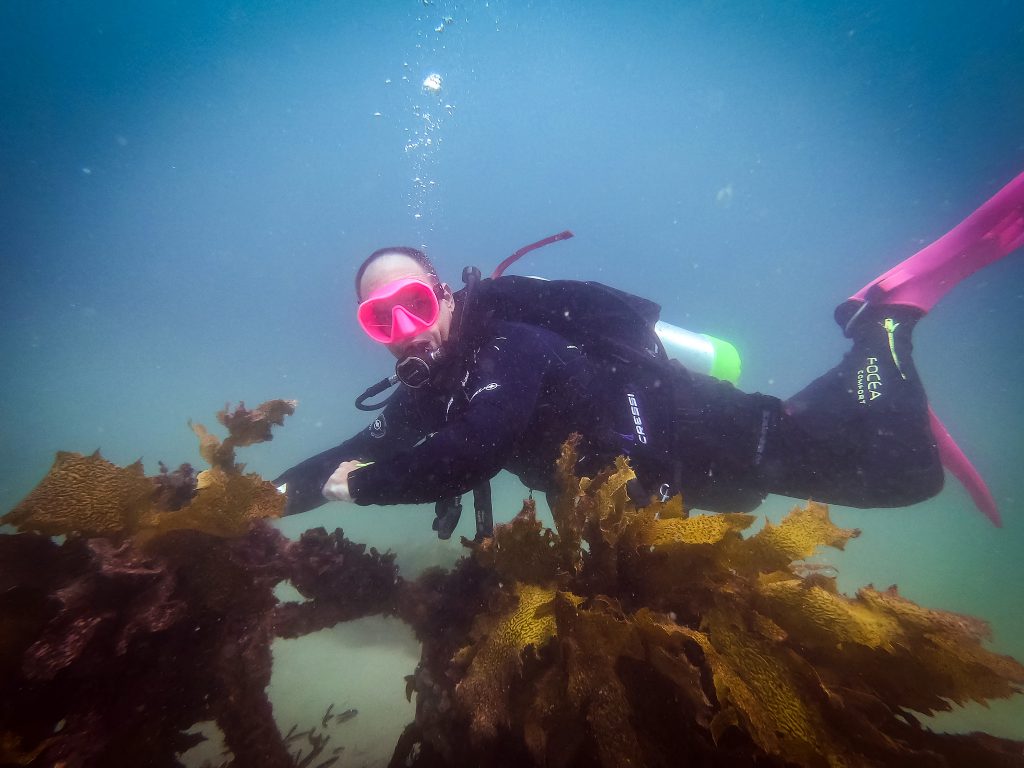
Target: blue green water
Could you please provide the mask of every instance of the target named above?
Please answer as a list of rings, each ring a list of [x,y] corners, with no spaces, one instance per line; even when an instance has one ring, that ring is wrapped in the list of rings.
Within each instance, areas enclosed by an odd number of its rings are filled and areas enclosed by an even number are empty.
[[[299,398],[300,409],[272,443],[248,450],[249,467],[269,476],[355,432],[367,420],[350,406],[355,394],[387,372],[390,358],[355,331],[351,280],[358,261],[383,244],[422,245],[453,281],[468,262],[488,268],[525,243],[570,227],[577,237],[530,255],[517,269],[523,273],[600,280],[659,301],[668,321],[735,341],[744,359],[741,387],[786,397],[837,361],[845,343],[830,317],[834,306],[864,283],[951,227],[1024,168],[1024,7],[1018,2],[773,2],[750,0],[630,4],[599,2],[173,2],[6,2],[0,6],[0,355],[4,363],[0,419],[0,509],[14,505],[44,475],[56,450],[101,451],[115,463],[200,461],[187,419],[210,423],[225,401]],[[893,583],[925,605],[972,613],[993,622],[995,648],[1024,659],[1024,408],[1024,350],[1024,259],[1019,253],[957,287],[915,331],[916,357],[934,407],[988,480],[1005,519],[1002,531],[990,526],[951,477],[939,498],[906,510],[833,510],[839,522],[865,531],[837,561],[844,589]],[[432,541],[429,508],[375,510],[331,506],[285,523],[289,533],[322,523],[397,552],[408,570],[457,556],[458,544]],[[1018,703],[981,713],[968,724],[1023,738],[1024,707]],[[522,489],[508,479],[497,490],[499,518],[515,513]],[[772,497],[762,510],[777,517],[791,501]],[[421,87],[431,72],[443,79],[436,94]]]

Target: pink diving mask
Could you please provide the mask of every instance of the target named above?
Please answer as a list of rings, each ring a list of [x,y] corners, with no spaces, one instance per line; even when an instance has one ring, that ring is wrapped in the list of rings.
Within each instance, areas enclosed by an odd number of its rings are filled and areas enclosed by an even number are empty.
[[[401,278],[385,285],[375,291],[358,306],[357,316],[359,323],[368,336],[375,341],[386,344],[400,342],[414,337],[430,327],[437,321],[440,311],[439,299],[445,296],[445,288],[441,285],[432,286],[419,278]]]

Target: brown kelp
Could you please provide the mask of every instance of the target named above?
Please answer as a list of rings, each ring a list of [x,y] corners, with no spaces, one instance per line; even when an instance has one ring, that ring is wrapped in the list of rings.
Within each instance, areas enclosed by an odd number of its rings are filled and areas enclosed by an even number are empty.
[[[318,528],[292,543],[265,522],[281,513],[284,502],[272,485],[234,462],[234,448],[270,439],[270,427],[294,410],[294,402],[278,400],[249,411],[243,406],[217,415],[230,434],[223,442],[200,426],[194,426],[210,468],[197,476],[189,465],[146,478],[139,463],[120,469],[97,455],[59,454],[48,476],[2,522],[16,526],[20,533],[0,536],[0,765],[79,766],[179,766],[176,755],[203,738],[186,732],[197,722],[216,720],[237,765],[292,766],[295,762],[275,723],[265,690],[271,674],[270,643],[276,635],[294,636],[347,619],[388,610],[400,583],[393,559]],[[272,589],[287,579],[308,599],[306,603],[279,605]]]
[[[235,448],[271,439],[271,426],[283,424],[284,417],[294,412],[295,401],[273,400],[251,411],[241,404],[232,412],[226,406],[216,417],[229,430],[229,436],[222,441],[200,424],[191,425],[200,441],[200,455],[212,466],[193,478],[192,468],[185,464],[172,474],[161,464],[161,474],[154,478],[145,477],[141,460],[123,469],[103,459],[98,451],[88,457],[68,452],[59,452],[48,474],[21,503],[0,519],[4,523],[49,536],[104,537],[120,540],[129,537],[148,538],[177,529],[202,530],[216,536],[243,536],[252,521],[281,516],[285,501],[272,485],[255,474],[244,474],[244,465],[235,464]]]
[[[574,443],[566,443],[557,469],[562,489],[553,509],[554,530],[540,524],[532,501],[491,539],[475,545],[451,572],[432,570],[411,584],[400,579],[393,558],[317,528],[290,542],[266,522],[281,513],[282,499],[271,485],[235,462],[235,448],[270,438],[270,429],[295,407],[287,400],[217,414],[230,435],[223,440],[194,425],[208,469],[198,474],[188,465],[147,478],[140,464],[119,468],[97,455],[59,454],[49,475],[3,520],[20,531],[0,538],[0,765],[170,766],[201,737],[189,732],[197,722],[217,721],[235,766],[330,765],[340,753],[318,729],[280,734],[266,695],[273,637],[293,637],[373,613],[395,613],[412,625],[423,644],[421,663],[406,680],[418,712],[396,747],[392,765],[701,766],[892,766],[1023,765],[1024,744],[977,734],[958,736],[932,733],[915,716],[1010,695],[1024,687],[1024,667],[983,647],[988,627],[977,619],[920,607],[891,589],[862,588],[852,599],[839,593],[833,577],[802,562],[823,546],[842,547],[858,533],[834,526],[823,506],[811,504],[749,536],[753,515],[688,516],[679,497],[638,509],[625,491],[634,474],[624,459],[594,479],[574,477]],[[272,590],[287,579],[306,601],[280,604]]]
[[[834,527],[824,506],[811,503],[749,537],[741,533],[755,521],[751,515],[686,516],[679,498],[637,509],[625,491],[634,474],[624,460],[594,479],[573,477],[574,447],[568,443],[558,464],[562,487],[553,511],[555,531],[541,526],[530,501],[510,524],[497,527],[493,539],[473,546],[472,558],[446,577],[435,573],[417,586],[425,592],[403,610],[424,641],[423,659],[408,687],[417,694],[417,719],[400,742],[392,765],[674,766],[678,765],[931,766],[1024,764],[1024,744],[981,735],[939,735],[921,726],[914,714],[948,710],[955,704],[1011,696],[1024,686],[1024,666],[983,648],[988,628],[977,619],[919,607],[895,590],[861,589],[853,599],[838,593],[834,578],[799,563],[822,546],[842,547],[859,532]]]

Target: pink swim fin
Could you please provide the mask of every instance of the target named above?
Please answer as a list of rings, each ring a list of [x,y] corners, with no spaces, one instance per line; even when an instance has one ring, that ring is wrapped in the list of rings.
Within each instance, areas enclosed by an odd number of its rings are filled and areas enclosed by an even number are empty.
[[[929,415],[931,428],[937,443],[941,462],[960,482],[968,492],[978,509],[997,527],[1002,527],[1002,520],[995,501],[985,482],[973,465],[956,443],[945,426],[929,406]]]
[[[850,298],[854,301],[888,305],[908,305],[927,312],[954,286],[978,270],[1006,256],[1024,244],[1024,172],[1014,179],[952,230],[867,285]]]
[[[849,329],[862,309],[870,305],[902,305],[916,308],[926,313],[954,286],[978,270],[1008,255],[1024,244],[1024,172],[1014,179],[952,230],[861,289],[844,306],[853,303],[861,305],[845,325]],[[993,497],[983,479],[929,407],[930,422],[943,465],[961,482],[983,514],[997,526],[1001,526],[1001,518]]]

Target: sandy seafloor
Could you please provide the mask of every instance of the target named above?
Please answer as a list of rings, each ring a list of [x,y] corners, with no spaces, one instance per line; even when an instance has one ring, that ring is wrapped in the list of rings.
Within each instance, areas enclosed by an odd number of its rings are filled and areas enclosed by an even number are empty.
[[[225,401],[297,398],[301,407],[271,443],[244,451],[250,469],[269,477],[361,429],[369,420],[350,406],[356,394],[389,371],[390,360],[355,330],[350,283],[358,261],[377,247],[399,243],[425,247],[453,282],[468,262],[487,269],[521,245],[569,227],[577,237],[528,256],[519,273],[604,281],[661,302],[664,319],[734,341],[744,360],[740,387],[786,398],[836,362],[846,347],[830,316],[835,305],[870,279],[950,228],[1024,168],[1024,6],[1017,2],[771,2],[756,0],[633,3],[484,0],[395,0],[345,3],[154,0],[139,7],[81,1],[0,4],[0,439],[0,508],[11,508],[43,477],[56,450],[101,451],[118,464],[200,462],[189,418],[209,425]],[[959,286],[915,330],[915,358],[934,407],[988,481],[1004,516],[1002,530],[987,524],[952,478],[938,498],[905,510],[831,510],[837,523],[864,531],[843,553],[828,552],[844,590],[893,584],[925,606],[970,613],[993,623],[993,648],[1024,660],[1024,407],[1024,259],[1019,253]],[[328,704],[360,713],[332,731],[347,766],[381,764],[413,711],[403,692],[419,650],[399,622],[369,619],[276,646],[272,696],[282,729],[318,723]],[[319,525],[397,554],[404,576],[456,559],[469,516],[450,543],[435,541],[428,507],[368,509],[332,504],[280,524],[289,536]],[[941,716],[935,725],[1024,738],[1024,697]],[[496,519],[507,520],[518,510],[524,489],[504,475],[495,486]],[[795,502],[771,496],[758,512],[777,520]],[[442,75],[442,91],[424,91],[421,83],[431,73]]]

